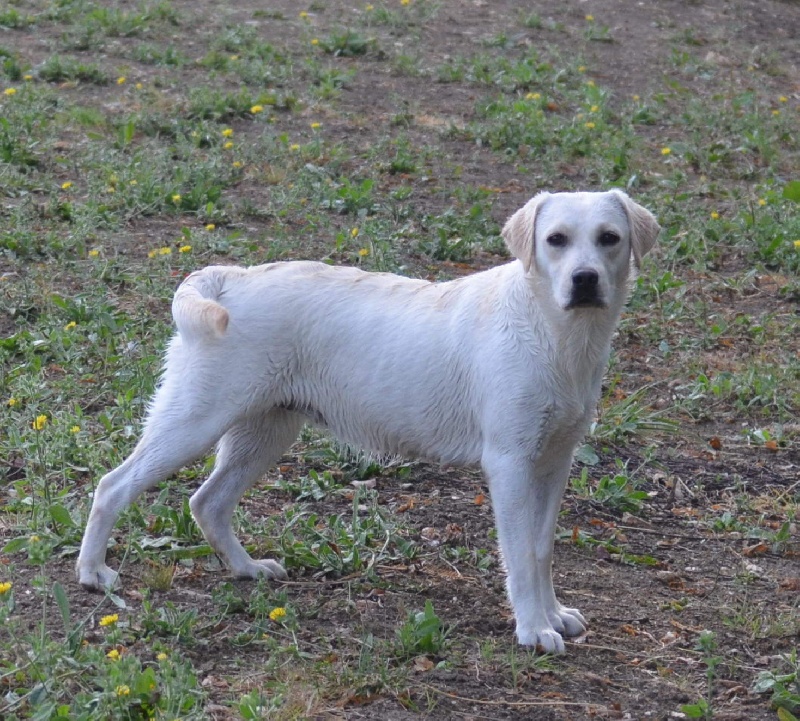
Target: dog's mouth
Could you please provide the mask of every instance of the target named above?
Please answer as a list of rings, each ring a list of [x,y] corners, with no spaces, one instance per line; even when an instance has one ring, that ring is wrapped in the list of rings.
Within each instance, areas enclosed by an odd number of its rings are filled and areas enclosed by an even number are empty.
[[[603,299],[596,293],[588,294],[586,293],[574,292],[569,301],[565,307],[566,310],[570,310],[580,308],[606,308],[607,305]]]

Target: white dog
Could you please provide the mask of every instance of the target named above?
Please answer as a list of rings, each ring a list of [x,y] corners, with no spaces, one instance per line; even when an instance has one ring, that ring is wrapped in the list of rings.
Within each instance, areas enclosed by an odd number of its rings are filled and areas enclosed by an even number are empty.
[[[341,439],[376,452],[408,455],[448,464],[481,465],[489,483],[519,643],[563,653],[565,638],[584,633],[586,623],[580,612],[557,602],[551,576],[555,526],[575,447],[584,434],[596,408],[613,333],[642,256],[652,248],[660,229],[653,215],[619,191],[603,193],[540,193],[509,219],[502,234],[516,261],[451,282],[436,283],[313,262],[287,262],[248,268],[213,266],[189,275],[176,292],[172,308],[177,331],[168,350],[163,379],[152,402],[143,435],[129,458],[99,482],[77,564],[78,581],[89,590],[113,587],[118,575],[105,564],[107,542],[119,513],[145,491],[218,444],[215,470],[190,500],[191,511],[210,545],[237,577],[287,578],[276,560],[253,560],[234,536],[231,520],[239,499],[291,445],[306,420],[327,427]]]

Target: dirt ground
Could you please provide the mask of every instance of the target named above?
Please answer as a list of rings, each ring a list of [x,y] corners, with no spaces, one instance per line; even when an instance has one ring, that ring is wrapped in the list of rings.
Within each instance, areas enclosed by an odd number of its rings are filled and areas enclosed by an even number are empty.
[[[412,464],[410,477],[399,480],[386,472],[377,479],[379,503],[388,513],[400,516],[424,552],[412,562],[375,568],[373,577],[316,578],[295,577],[285,586],[291,604],[308,612],[296,637],[301,648],[332,647],[330,664],[352,662],[352,648],[343,642],[341,659],[335,659],[336,638],[369,633],[380,639],[392,639],[399,620],[431,598],[439,618],[453,627],[450,663],[415,668],[402,694],[345,686],[315,705],[314,719],[500,719],[679,718],[680,707],[706,695],[706,665],[695,645],[703,629],[715,632],[720,663],[713,693],[714,719],[776,719],[767,699],[750,691],[757,672],[775,667],[781,654],[796,649],[800,553],[796,526],[780,553],[740,533],[716,533],[699,520],[711,508],[734,511],[738,493],[763,499],[767,526],[773,507],[790,504],[800,479],[800,454],[791,447],[776,452],[734,441],[741,419],[727,410],[715,419],[684,425],[677,433],[620,447],[605,445],[593,474],[615,473],[615,458],[627,459],[631,468],[646,463],[648,501],[637,515],[613,511],[569,491],[564,502],[554,569],[556,589],[565,604],[579,607],[591,624],[587,636],[567,644],[567,657],[540,666],[513,645],[513,626],[494,537],[491,503],[479,473]],[[691,37],[690,50],[744,88],[753,82],[753,64],[773,62],[775,73],[757,73],[760,87],[773,83],[775,93],[800,94],[800,4],[787,0],[666,0],[628,4],[617,0],[512,2],[447,0],[419,32],[422,65],[437,66],[470,45],[508,30],[508,17],[535,11],[543,20],[541,28],[519,30],[512,44],[556,46],[567,56],[575,40],[570,29],[589,13],[606,25],[613,40],[587,44],[586,75],[621,97],[655,92],[664,87],[672,71],[669,54],[677,36]],[[443,125],[467,123],[474,115],[477,90],[465,83],[440,84],[392,71],[392,66],[371,55],[340,59],[357,70],[324,120],[327,133],[358,150],[371,146],[399,113],[414,116],[406,131],[413,141],[428,145],[436,135],[432,178],[414,180],[421,194],[435,181],[501,189],[492,210],[498,223],[549,181],[532,166],[531,177],[519,178],[513,165],[489,149],[438,134]],[[257,646],[238,647],[230,640],[247,619],[230,616],[204,644],[186,649],[212,699],[207,718],[230,718],[231,678],[257,672],[263,651]],[[217,29],[235,22],[254,23],[265,39],[291,45],[280,23],[254,19],[257,3],[212,4],[200,0],[190,6],[197,18],[183,51],[197,55]],[[216,615],[212,591],[228,578],[198,566],[178,572],[172,588],[156,597],[179,608],[197,607],[200,619]],[[625,392],[669,377],[670,368],[653,365],[635,332],[618,337],[616,373]],[[491,550],[491,572],[468,575],[444,561],[438,550],[444,545]],[[278,516],[291,497],[275,491],[249,494],[243,504],[250,515]],[[89,609],[97,602],[74,583],[71,557],[52,569],[75,603]],[[150,220],[132,223],[124,252],[135,253],[140,234],[173,236],[176,227]],[[141,564],[127,566],[125,601],[132,619],[142,606],[136,582],[146,570]],[[334,25],[352,11],[348,3],[330,2],[313,19],[321,27]],[[278,115],[277,131],[305,133],[312,114],[304,112]],[[234,191],[256,205],[269,198],[270,186],[251,178]],[[281,462],[286,478],[305,474],[310,466],[300,448]],[[754,311],[780,303],[787,313],[798,313],[797,299],[765,295],[751,301]],[[349,513],[350,500],[342,496],[320,503],[320,514]],[[611,553],[605,545],[578,543],[579,531],[624,547],[624,553]],[[480,256],[452,274],[480,269],[502,259]],[[708,83],[683,76],[680,82],[695,94],[710,93]],[[679,127],[653,127],[654,143],[665,143]],[[560,183],[580,185],[580,170],[564,166]],[[296,3],[271,1],[269,10],[297,15]],[[36,60],[38,37],[33,33],[18,40]],[[249,232],[270,220],[250,218]],[[442,205],[442,197],[430,195],[431,211]],[[233,587],[246,596],[249,584],[235,581]],[[143,77],[153,69],[142,65],[137,71]],[[20,607],[37,602],[20,596]],[[487,643],[495,655],[486,660]]]

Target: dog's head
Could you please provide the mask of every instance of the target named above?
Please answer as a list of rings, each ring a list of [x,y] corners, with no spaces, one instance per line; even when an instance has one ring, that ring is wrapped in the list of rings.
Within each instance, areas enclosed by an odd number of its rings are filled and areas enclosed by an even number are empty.
[[[654,216],[619,190],[596,193],[539,193],[510,218],[503,229],[503,236],[509,249],[522,263],[526,274],[549,286],[556,304],[565,310],[606,307],[619,296],[618,289],[627,287],[631,263],[638,269],[642,258],[654,245],[660,229]]]

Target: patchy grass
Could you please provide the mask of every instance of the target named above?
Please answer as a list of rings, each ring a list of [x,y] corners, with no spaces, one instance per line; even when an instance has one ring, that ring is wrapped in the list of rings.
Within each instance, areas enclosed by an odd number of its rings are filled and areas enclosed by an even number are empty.
[[[630,11],[546,3],[532,13],[450,2],[330,3],[215,6],[171,0],[130,5],[66,0],[36,0],[0,10],[0,559],[0,714],[5,718],[384,718],[489,716],[497,718],[665,717],[787,719],[798,717],[798,446],[800,442],[800,179],[799,100],[790,75],[792,46],[783,31],[800,23],[798,7],[771,1],[762,28],[726,14],[721,2],[687,3],[667,17],[658,6]],[[210,460],[186,469],[123,514],[109,552],[125,583],[119,593],[91,598],[76,586],[71,572],[96,480],[132,449],[170,331],[169,303],[180,278],[202,265],[312,258],[429,278],[454,278],[507,260],[498,231],[506,217],[539,189],[603,188],[621,186],[656,213],[665,229],[659,247],[643,268],[619,333],[596,423],[577,455],[559,532],[555,573],[560,592],[590,618],[591,634],[561,659],[542,658],[514,645],[487,493],[476,473],[368,457],[310,429],[236,513],[237,530],[250,551],[284,558],[292,580],[282,585],[229,581],[192,520],[187,498],[210,469]]]

